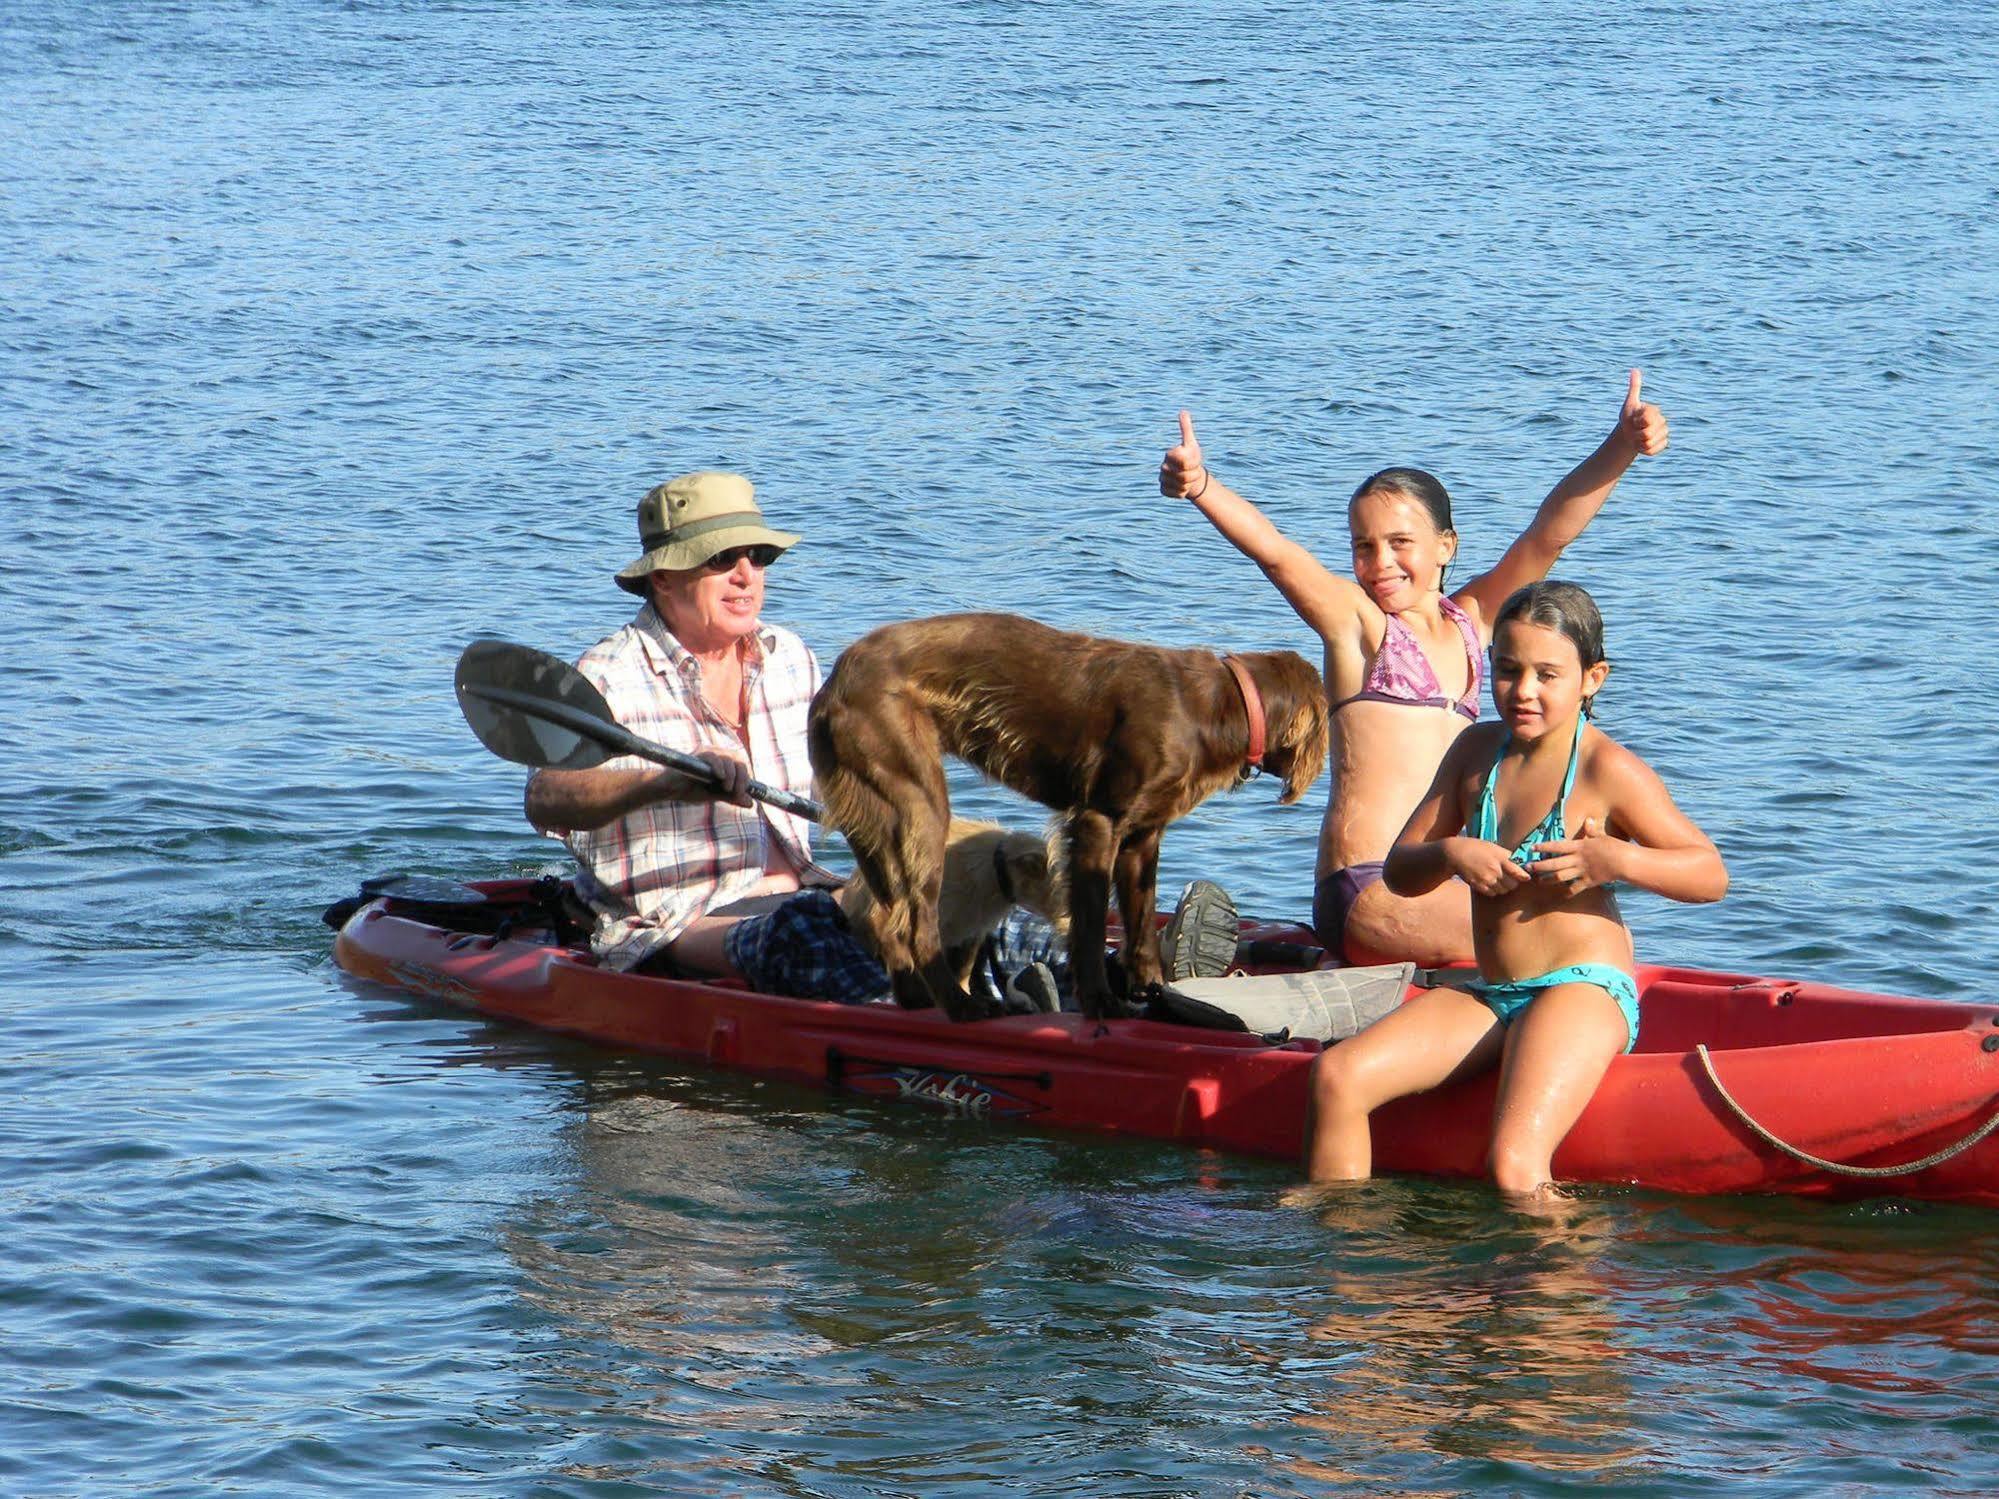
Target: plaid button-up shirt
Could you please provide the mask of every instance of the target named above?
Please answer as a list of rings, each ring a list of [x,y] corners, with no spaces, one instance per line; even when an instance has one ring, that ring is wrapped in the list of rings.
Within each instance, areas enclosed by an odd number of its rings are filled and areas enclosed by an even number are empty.
[[[809,821],[758,802],[746,808],[715,800],[654,802],[600,828],[560,835],[582,867],[579,889],[599,915],[591,946],[608,966],[628,969],[679,935],[698,915],[745,896],[768,873],[772,838],[805,884],[833,884],[836,877],[812,861]],[[821,679],[817,659],[794,633],[765,623],[748,640],[745,669],[747,744],[715,713],[702,694],[700,663],[674,638],[649,602],[632,622],[597,644],[577,662],[578,670],[602,692],[617,721],[635,734],[689,753],[715,749],[748,759],[754,779],[808,797],[812,781],[806,734],[807,709]],[[657,770],[653,763],[633,756],[604,761],[607,769]]]

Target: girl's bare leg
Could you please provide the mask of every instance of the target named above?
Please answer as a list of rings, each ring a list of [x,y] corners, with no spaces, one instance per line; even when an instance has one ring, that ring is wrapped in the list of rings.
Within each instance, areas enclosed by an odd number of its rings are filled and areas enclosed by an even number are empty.
[[[1627,1024],[1615,1001],[1599,986],[1578,982],[1541,991],[1518,1017],[1507,1035],[1496,1100],[1491,1163],[1495,1182],[1505,1193],[1536,1193],[1552,1184],[1552,1155],[1589,1102],[1613,1059],[1622,1053],[1627,1041]]]
[[[1305,1161],[1310,1181],[1362,1180],[1371,1174],[1370,1113],[1381,1104],[1486,1070],[1499,1060],[1503,1040],[1500,1025],[1486,1004],[1462,990],[1442,988],[1422,992],[1354,1037],[1323,1050],[1312,1067]]]
[[[1471,961],[1473,952],[1469,888],[1454,878],[1422,896],[1409,899],[1396,895],[1380,882],[1361,892],[1348,916],[1342,941],[1344,959],[1354,964],[1412,961],[1423,967]]]

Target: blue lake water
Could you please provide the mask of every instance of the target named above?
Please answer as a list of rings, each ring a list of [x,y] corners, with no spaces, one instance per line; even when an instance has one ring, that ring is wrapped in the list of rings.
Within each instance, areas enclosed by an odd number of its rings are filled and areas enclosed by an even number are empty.
[[[1559,1231],[1522,1224],[1477,1186],[1389,1180],[1310,1210],[1283,1205],[1290,1168],[1150,1146],[994,1129],[553,1042],[343,982],[317,911],[371,873],[533,871],[559,855],[520,821],[520,773],[483,754],[451,702],[456,652],[487,632],[572,655],[623,620],[633,503],[658,478],[703,465],[751,473],[773,518],[809,538],[771,574],[772,609],[826,658],[880,621],[984,606],[1164,644],[1311,647],[1275,592],[1152,477],[1185,405],[1217,470],[1328,558],[1344,554],[1344,494],[1375,467],[1416,462],[1451,486],[1471,567],[1495,560],[1549,486],[1609,429],[1632,365],[1673,422],[1670,452],[1638,466],[1561,568],[1603,601],[1615,670],[1602,706],[1725,851],[1735,884],[1720,907],[1627,906],[1644,956],[1972,1000],[1989,996],[1999,921],[1995,355],[1999,340],[1999,13],[1981,5],[1328,5],[55,3],[0,11],[0,1006],[0,1228],[0,1493],[1279,1494],[1990,1492],[1999,1487],[1998,1219],[1966,1210],[1590,1194]],[[1206,805],[1166,838],[1162,885],[1207,873],[1260,913],[1305,915],[1316,816],[1261,785]],[[1032,822],[1028,808],[961,782],[975,809]]]

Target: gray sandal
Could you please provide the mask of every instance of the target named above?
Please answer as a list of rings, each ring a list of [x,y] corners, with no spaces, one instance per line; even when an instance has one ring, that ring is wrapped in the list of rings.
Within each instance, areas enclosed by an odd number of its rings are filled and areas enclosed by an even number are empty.
[[[1175,912],[1161,936],[1161,957],[1167,981],[1223,976],[1235,966],[1239,937],[1239,917],[1232,899],[1222,887],[1208,880],[1194,880],[1184,888]]]

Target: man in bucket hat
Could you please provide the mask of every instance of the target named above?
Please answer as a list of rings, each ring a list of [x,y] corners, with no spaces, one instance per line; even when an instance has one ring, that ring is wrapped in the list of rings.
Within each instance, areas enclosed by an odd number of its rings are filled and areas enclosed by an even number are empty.
[[[744,789],[752,778],[804,796],[811,793],[805,714],[822,677],[815,656],[794,633],[761,620],[767,569],[800,538],[766,526],[749,481],[737,474],[696,471],[652,488],[637,507],[642,555],[615,574],[618,586],[646,600],[633,620],[586,652],[576,666],[603,694],[618,722],[643,737],[695,754],[711,766],[720,785],[709,785],[635,757],[619,757],[591,770],[539,769],[528,781],[525,812],[537,829],[561,837],[580,864],[579,890],[598,916],[591,945],[606,965],[699,976],[731,972],[726,941],[735,924],[806,886],[838,883],[812,859],[809,821],[749,799]]]
[[[888,975],[854,937],[827,889],[839,880],[812,860],[809,821],[746,797],[751,777],[802,796],[812,789],[806,738],[807,708],[822,679],[816,658],[795,634],[761,620],[766,570],[799,537],[767,528],[746,478],[700,471],[657,485],[639,504],[642,555],[615,575],[619,586],[647,600],[634,620],[586,652],[576,666],[603,694],[616,720],[637,734],[705,759],[721,784],[710,785],[630,756],[587,770],[539,769],[528,781],[525,811],[537,829],[562,837],[581,867],[577,887],[597,915],[592,948],[608,966],[694,977],[736,973],[766,991],[858,1002],[888,995]],[[1009,1008],[1053,1009],[1063,963],[1058,940],[1044,919],[1016,910],[1002,926],[984,983],[1005,984]],[[1201,907],[1197,920],[1227,922],[1221,945],[1235,951],[1235,911]],[[1169,953],[1168,972],[1185,976]]]

